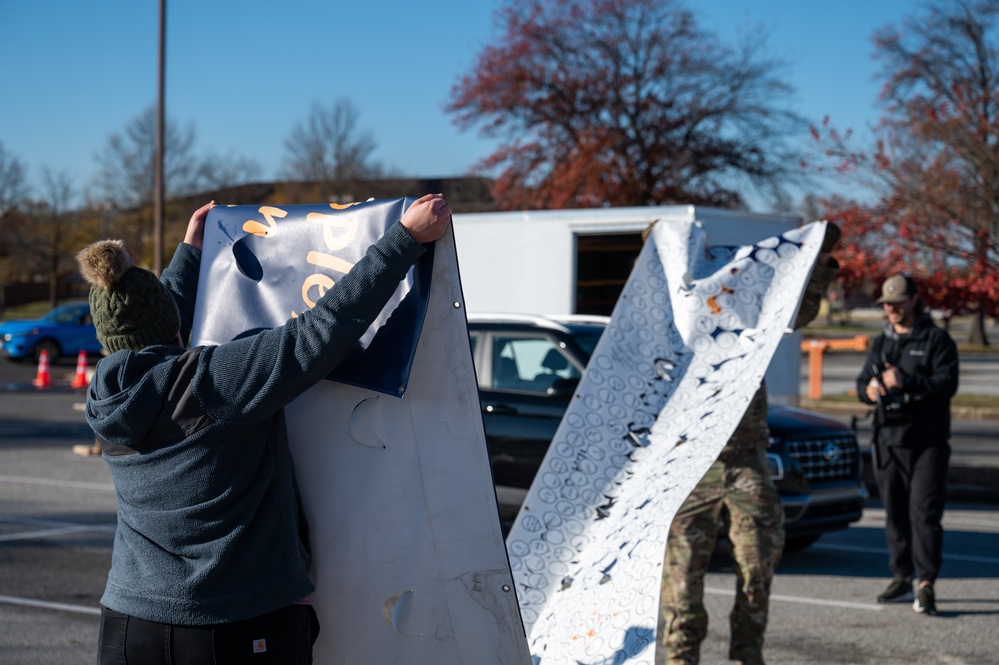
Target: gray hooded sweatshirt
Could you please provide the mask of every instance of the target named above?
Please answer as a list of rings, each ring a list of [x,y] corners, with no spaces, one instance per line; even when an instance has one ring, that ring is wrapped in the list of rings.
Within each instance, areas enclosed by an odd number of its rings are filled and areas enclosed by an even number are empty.
[[[103,456],[111,468],[118,502],[117,529],[103,605],[129,615],[156,622],[190,625],[228,623],[264,614],[301,600],[315,589],[307,574],[310,560],[307,525],[301,512],[282,408],[327,375],[368,328],[424,249],[396,222],[347,275],[326,292],[313,309],[279,327],[215,347],[152,346],[137,352],[121,350],[99,361],[87,395],[86,418],[103,446]],[[201,253],[191,245],[181,244],[161,281],[172,292],[181,314],[183,339],[191,330]]]

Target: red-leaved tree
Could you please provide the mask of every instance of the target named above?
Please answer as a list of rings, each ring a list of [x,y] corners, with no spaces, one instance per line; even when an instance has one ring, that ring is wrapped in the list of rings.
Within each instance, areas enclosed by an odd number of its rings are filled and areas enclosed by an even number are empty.
[[[839,200],[830,201],[830,217],[844,222],[844,280],[863,277],[876,279],[905,270],[923,282],[929,303],[952,314],[974,314],[970,342],[988,345],[983,318],[999,315],[999,77],[996,35],[999,0],[955,0],[929,6],[920,16],[907,20],[901,29],[887,27],[875,35],[876,56],[882,64],[884,115],[876,128],[876,145],[866,150],[854,150],[848,137],[824,125],[813,132],[838,169],[878,193],[879,202],[867,208]]]
[[[697,25],[694,15],[678,0],[510,0],[497,11],[503,34],[480,52],[472,70],[457,81],[447,108],[462,129],[478,126],[485,135],[502,138],[501,147],[477,166],[481,171],[499,171],[493,196],[506,209],[691,203],[730,207],[742,204],[741,192],[748,185],[779,199],[784,185],[797,175],[799,157],[785,139],[804,126],[796,115],[782,106],[790,101],[790,87],[778,76],[781,64],[764,56],[761,31],[737,47],[730,47]]]
[[[844,233],[835,253],[840,265],[838,277],[846,296],[878,286],[891,275],[901,272],[909,273],[919,281],[921,295],[929,306],[942,312],[947,319],[957,314],[968,314],[972,306],[978,309],[979,294],[986,299],[985,314],[996,317],[997,286],[995,271],[976,277],[963,266],[949,264],[945,253],[931,249],[924,240],[913,220],[899,222],[901,213],[881,206],[868,206],[841,198],[827,200],[825,219],[837,224]],[[968,294],[976,294],[969,304]]]

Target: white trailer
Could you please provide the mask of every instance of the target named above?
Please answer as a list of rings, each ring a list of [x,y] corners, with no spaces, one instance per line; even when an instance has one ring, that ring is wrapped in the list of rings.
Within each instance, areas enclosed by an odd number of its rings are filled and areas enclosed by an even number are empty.
[[[473,313],[510,313],[552,315],[583,314],[610,314],[642,245],[641,234],[654,220],[701,222],[714,245],[747,245],[802,225],[802,219],[793,216],[767,215],[686,205],[664,206],[455,214],[453,224],[466,309]],[[800,359],[800,333],[791,333],[780,343],[766,376],[771,402],[795,406],[799,403]]]

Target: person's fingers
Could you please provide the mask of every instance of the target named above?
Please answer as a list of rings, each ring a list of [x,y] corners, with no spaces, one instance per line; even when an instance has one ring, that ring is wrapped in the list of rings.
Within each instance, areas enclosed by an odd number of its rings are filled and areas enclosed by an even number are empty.
[[[415,201],[413,205],[424,203],[431,200],[435,199],[438,195],[434,194],[426,194]]]
[[[192,216],[193,219],[200,221],[204,219],[207,215],[210,210],[217,205],[215,201],[211,201],[198,209]]]

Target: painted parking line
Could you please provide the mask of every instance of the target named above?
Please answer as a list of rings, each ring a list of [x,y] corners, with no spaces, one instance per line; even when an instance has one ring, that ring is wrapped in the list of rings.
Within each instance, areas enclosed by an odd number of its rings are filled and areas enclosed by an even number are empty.
[[[97,483],[40,478],[33,478],[14,476],[0,475],[0,482],[49,486],[66,487],[80,489],[89,489],[107,491],[113,491],[115,486],[111,483]]]
[[[69,522],[60,520],[56,520],[8,515],[0,515],[0,523],[5,523],[60,528],[84,527],[89,529],[98,530],[115,531],[115,523],[97,524],[78,522]]]
[[[974,516],[962,511],[948,509],[943,519],[944,529],[971,528],[993,532],[999,531],[999,519],[984,519],[978,516]],[[883,510],[865,509],[863,518],[852,526],[875,526],[882,529],[886,521]]]
[[[27,526],[46,527],[30,531],[0,535],[0,542],[7,542],[51,537],[77,533],[92,532],[114,533],[116,529],[116,524],[85,524],[79,523],[0,515],[0,523]]]
[[[885,548],[864,547],[821,543],[816,543],[811,549],[820,549],[875,554],[887,556],[889,551]],[[999,558],[957,554],[951,554],[944,552],[943,559],[948,560],[999,565]]]
[[[100,607],[92,607],[45,601],[33,599],[4,596],[0,596],[0,604],[4,604],[62,611],[83,614],[99,616],[101,613]]]
[[[769,600],[807,604],[831,607],[842,607],[852,609],[856,609],[874,611],[883,611],[886,607],[870,603],[859,603],[826,599],[819,599],[808,597],[801,597],[776,594],[772,594]],[[726,589],[714,588],[705,587],[704,591],[714,595],[735,596],[735,591]]]
[[[25,532],[14,534],[0,535],[0,542],[9,542],[23,540],[29,540],[81,533],[94,530],[93,528],[81,527],[73,527],[71,528],[53,529]]]

